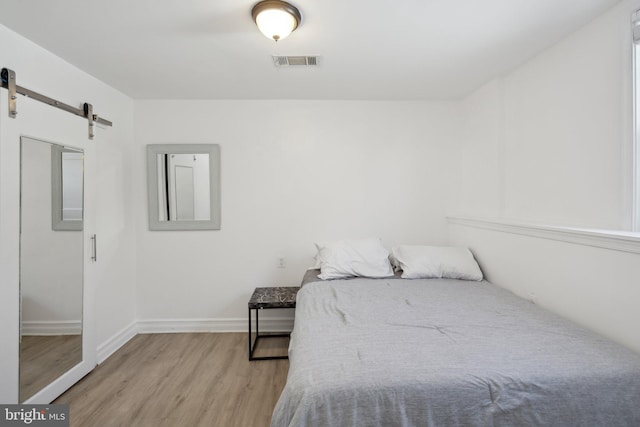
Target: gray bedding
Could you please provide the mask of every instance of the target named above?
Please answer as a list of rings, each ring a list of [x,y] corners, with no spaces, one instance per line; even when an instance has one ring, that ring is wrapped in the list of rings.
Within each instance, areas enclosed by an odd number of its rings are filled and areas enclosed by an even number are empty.
[[[298,292],[295,325],[289,350],[290,366],[287,382],[273,414],[271,427],[301,426],[640,426],[640,355],[601,337],[488,283],[441,279],[417,280],[385,279],[353,279],[308,283]]]

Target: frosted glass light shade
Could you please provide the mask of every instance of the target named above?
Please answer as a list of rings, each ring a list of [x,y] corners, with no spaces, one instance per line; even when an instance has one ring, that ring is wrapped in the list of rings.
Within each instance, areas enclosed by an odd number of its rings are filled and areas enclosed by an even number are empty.
[[[260,31],[267,37],[276,41],[284,39],[292,32],[296,25],[296,22],[293,16],[284,11],[276,9],[262,11],[256,18],[256,23]]]
[[[296,29],[301,19],[301,15],[297,8],[283,1],[277,0],[265,0],[255,5],[252,11],[252,15],[260,31],[268,38],[277,41],[284,39]]]

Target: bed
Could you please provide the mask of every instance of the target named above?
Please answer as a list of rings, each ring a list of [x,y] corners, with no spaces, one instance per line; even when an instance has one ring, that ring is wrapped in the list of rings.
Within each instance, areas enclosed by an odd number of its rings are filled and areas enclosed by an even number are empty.
[[[572,323],[485,281],[450,279],[402,279],[397,275],[386,278],[354,278],[322,281],[317,278],[320,270],[308,270],[297,298],[296,316],[289,349],[290,366],[286,385],[274,410],[271,426],[525,426],[538,425],[561,426],[640,426],[640,355]]]

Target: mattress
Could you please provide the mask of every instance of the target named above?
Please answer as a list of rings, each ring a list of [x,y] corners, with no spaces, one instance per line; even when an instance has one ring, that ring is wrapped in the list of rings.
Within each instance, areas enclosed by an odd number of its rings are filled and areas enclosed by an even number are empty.
[[[485,281],[475,282],[446,279],[407,280],[393,279],[357,279],[305,283],[297,295],[296,317],[289,350],[290,367],[287,382],[273,413],[271,427],[298,426],[527,426],[533,425],[576,426],[640,426],[640,355],[572,323]]]

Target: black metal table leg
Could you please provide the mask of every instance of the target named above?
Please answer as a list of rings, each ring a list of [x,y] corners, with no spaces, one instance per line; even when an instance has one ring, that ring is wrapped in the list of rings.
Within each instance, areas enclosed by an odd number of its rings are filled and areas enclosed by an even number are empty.
[[[291,333],[269,334],[260,334],[259,329],[259,310],[270,308],[295,308],[295,297],[300,287],[274,287],[272,288],[256,288],[248,304],[248,357],[250,361],[259,360],[288,359],[288,355],[280,356],[275,356],[255,357],[254,353],[260,339],[265,338],[290,337]],[[255,309],[256,325],[256,330],[255,339],[252,338],[252,328],[253,324],[251,311]]]
[[[288,359],[288,355],[276,356],[267,356],[255,357],[254,352],[259,340],[263,338],[269,338],[290,337],[290,333],[278,334],[268,334],[260,335],[259,330],[259,309],[255,309],[256,321],[256,336],[254,341],[251,337],[252,333],[252,328],[251,309],[249,309],[249,329],[248,333],[249,353],[249,361],[260,360],[269,360]]]

